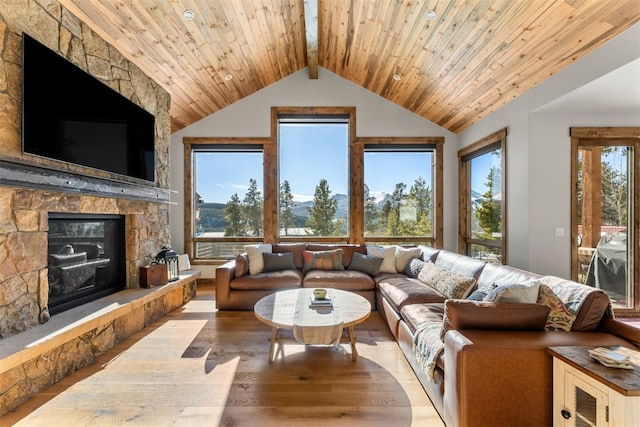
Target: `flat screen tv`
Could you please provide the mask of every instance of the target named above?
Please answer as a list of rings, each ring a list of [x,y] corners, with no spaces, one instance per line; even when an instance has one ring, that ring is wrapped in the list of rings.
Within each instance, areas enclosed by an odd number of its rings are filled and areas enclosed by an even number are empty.
[[[23,34],[23,92],[22,115],[22,151],[26,153],[69,163],[106,171],[151,182],[155,182],[155,153],[154,149],[155,131],[154,116],[133,102],[26,34]]]

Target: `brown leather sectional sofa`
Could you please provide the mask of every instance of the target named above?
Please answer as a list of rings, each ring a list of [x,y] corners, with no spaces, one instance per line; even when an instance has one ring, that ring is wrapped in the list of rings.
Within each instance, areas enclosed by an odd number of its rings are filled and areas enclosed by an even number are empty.
[[[217,268],[216,275],[216,302],[219,309],[250,310],[261,297],[278,290],[300,287],[331,287],[354,291],[366,297],[385,321],[438,412],[448,426],[552,426],[552,359],[545,349],[551,346],[574,345],[606,346],[619,345],[640,350],[640,331],[611,317],[608,297],[601,290],[556,278],[541,276],[507,266],[488,263],[455,253],[421,246],[422,260],[432,260],[439,268],[476,280],[475,289],[520,283],[535,279],[554,287],[554,291],[566,286],[586,291],[570,331],[550,331],[533,327],[506,303],[492,303],[463,300],[446,300],[442,294],[414,278],[402,273],[382,273],[374,277],[357,271],[312,271],[302,274],[302,253],[307,250],[343,249],[345,269],[349,265],[353,252],[367,253],[365,245],[337,245],[273,244],[273,252],[294,252],[297,270],[293,271],[278,271],[253,275],[247,273],[242,256]],[[414,342],[416,332],[424,322],[447,320],[447,331],[444,340],[444,350],[438,359],[432,380],[428,378],[416,358]]]

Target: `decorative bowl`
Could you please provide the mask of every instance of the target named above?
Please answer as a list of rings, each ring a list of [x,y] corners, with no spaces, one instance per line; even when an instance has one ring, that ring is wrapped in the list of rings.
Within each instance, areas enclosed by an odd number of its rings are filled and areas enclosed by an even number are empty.
[[[322,299],[326,298],[327,292],[327,290],[322,288],[316,288],[318,289],[314,289],[313,292],[314,298],[318,299]]]

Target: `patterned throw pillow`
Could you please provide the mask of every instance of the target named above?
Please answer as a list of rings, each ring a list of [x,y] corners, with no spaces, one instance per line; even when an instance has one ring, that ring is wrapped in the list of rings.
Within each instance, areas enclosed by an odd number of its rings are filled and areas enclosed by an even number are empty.
[[[348,268],[350,270],[360,271],[370,275],[371,276],[377,276],[379,273],[380,267],[383,261],[382,258],[370,255],[365,255],[354,251],[353,255],[352,260]]]
[[[330,270],[337,271],[344,270],[342,249],[335,249],[337,250],[325,251],[303,251],[303,272],[305,273],[311,270]]]
[[[484,301],[497,302],[526,303],[536,303],[538,298],[538,292],[540,284],[537,280],[526,284],[516,284],[502,285],[497,287],[488,293]]]
[[[496,285],[491,285],[490,287],[486,287],[481,289],[478,289],[473,292],[466,298],[467,300],[476,301],[484,301],[487,296],[489,292],[496,288]]]
[[[471,291],[475,284],[475,279],[458,275],[449,271],[441,269],[432,262],[428,261],[423,267],[418,276],[418,280],[433,288],[441,293],[448,299],[461,299],[466,297]]]
[[[395,256],[396,251],[395,246],[367,246],[367,254],[378,257],[383,258],[383,260],[380,269],[380,273],[397,273],[396,267]]]
[[[576,317],[565,305],[561,299],[557,296],[549,286],[541,284],[539,288],[538,303],[547,305],[551,310],[548,316],[545,328],[546,330],[555,331],[570,331]]]
[[[244,249],[247,254],[249,262],[249,271],[251,275],[259,274],[262,273],[264,267],[263,258],[263,253],[268,253],[272,252],[272,244],[256,244],[254,245],[248,245],[244,246]]]
[[[406,275],[412,278],[417,278],[425,263],[426,262],[418,258],[412,258],[406,265],[402,272]]]
[[[297,270],[294,261],[294,254],[290,252],[286,253],[263,253],[263,259],[264,267],[263,272],[279,271],[286,270]]]
[[[400,246],[396,246],[395,256],[396,270],[398,272],[402,272],[405,268],[409,261],[414,258],[418,258],[421,254],[421,249],[417,247],[413,248],[405,248]]]

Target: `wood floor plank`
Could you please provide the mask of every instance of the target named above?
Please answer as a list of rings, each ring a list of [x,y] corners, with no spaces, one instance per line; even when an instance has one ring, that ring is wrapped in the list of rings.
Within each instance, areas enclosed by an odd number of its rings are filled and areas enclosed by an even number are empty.
[[[83,426],[317,426],[444,426],[385,324],[376,313],[356,328],[358,359],[352,362],[350,346],[345,344],[335,347],[286,344],[274,362],[268,363],[270,328],[259,322],[251,312],[219,312],[215,310],[214,288],[200,287],[196,298],[108,351],[93,364],[79,370],[23,404],[15,411],[0,418],[0,426],[50,426],[53,419],[56,425]]]

